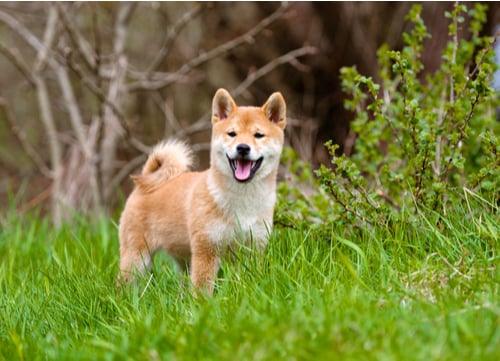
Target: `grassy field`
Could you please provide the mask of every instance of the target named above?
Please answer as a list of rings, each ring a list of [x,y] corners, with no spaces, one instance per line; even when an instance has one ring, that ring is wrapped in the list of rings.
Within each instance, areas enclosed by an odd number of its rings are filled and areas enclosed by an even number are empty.
[[[118,262],[117,226],[111,220],[94,223],[81,220],[57,230],[35,216],[18,217],[9,212],[0,217],[0,360],[335,360],[498,360],[500,353],[500,322],[499,215],[486,213],[478,217],[471,216],[466,208],[453,211],[435,227],[437,216],[432,219],[421,216],[408,222],[391,222],[385,227],[361,230],[348,238],[344,229],[332,227],[331,231],[319,233],[309,229],[276,229],[265,255],[261,257],[247,250],[236,253],[237,262],[223,264],[215,296],[208,299],[194,299],[182,288],[168,256],[156,257],[153,277],[146,277],[136,286],[119,293],[115,287]]]

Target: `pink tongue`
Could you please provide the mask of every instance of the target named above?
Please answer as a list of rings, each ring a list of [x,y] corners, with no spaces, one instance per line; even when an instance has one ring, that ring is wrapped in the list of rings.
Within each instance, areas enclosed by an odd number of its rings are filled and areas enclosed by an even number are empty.
[[[251,161],[237,160],[236,159],[236,164],[235,177],[239,180],[245,180],[250,177],[251,169]]]

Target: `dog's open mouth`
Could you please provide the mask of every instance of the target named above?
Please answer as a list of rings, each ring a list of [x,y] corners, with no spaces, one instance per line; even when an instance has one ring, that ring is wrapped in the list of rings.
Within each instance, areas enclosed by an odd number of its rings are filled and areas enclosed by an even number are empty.
[[[232,159],[228,157],[229,163],[233,171],[233,175],[236,180],[240,182],[246,182],[252,179],[254,175],[261,165],[264,157],[259,158],[258,160],[254,161],[247,159],[242,158]]]

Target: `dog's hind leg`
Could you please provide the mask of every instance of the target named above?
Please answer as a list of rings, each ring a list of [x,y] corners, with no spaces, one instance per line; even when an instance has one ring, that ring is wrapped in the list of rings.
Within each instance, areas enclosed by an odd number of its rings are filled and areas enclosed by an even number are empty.
[[[118,285],[131,282],[136,274],[143,274],[151,269],[155,250],[150,248],[144,239],[126,242],[120,245],[120,273],[117,281]]]

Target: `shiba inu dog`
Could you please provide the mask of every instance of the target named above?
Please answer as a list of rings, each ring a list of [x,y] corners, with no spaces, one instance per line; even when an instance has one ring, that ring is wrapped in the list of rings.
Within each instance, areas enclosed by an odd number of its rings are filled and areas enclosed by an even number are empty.
[[[223,250],[235,242],[249,242],[264,250],[272,225],[276,194],[276,178],[284,140],[284,131],[286,124],[286,104],[281,94],[277,92],[272,94],[262,107],[238,106],[226,90],[219,88],[212,101],[212,137],[209,169],[202,172],[191,172],[192,152],[184,143],[172,140],[158,144],[149,156],[140,175],[132,176],[135,187],[127,201],[119,223],[120,253],[120,270],[119,281],[129,282],[135,272],[146,272],[151,266],[156,251],[163,250],[171,255],[182,270],[189,273],[193,286],[205,293],[212,294]]]

